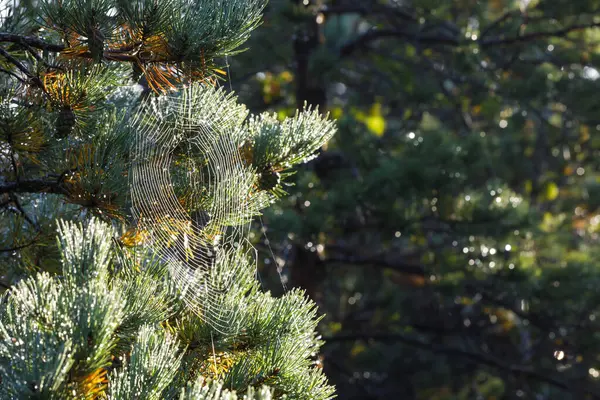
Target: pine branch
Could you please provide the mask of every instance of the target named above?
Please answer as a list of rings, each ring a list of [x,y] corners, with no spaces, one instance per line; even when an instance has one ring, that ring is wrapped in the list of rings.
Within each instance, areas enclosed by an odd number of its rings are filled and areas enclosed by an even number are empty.
[[[170,244],[146,241],[147,232],[134,230],[131,247],[115,237],[117,229],[93,219],[87,224],[59,223],[60,278],[41,272],[10,289],[11,301],[0,323],[0,373],[3,387],[11,398],[28,397],[34,389],[37,397],[102,397],[119,399],[172,398],[179,393],[194,399],[229,400],[243,397],[220,389],[233,387],[219,382],[212,393],[203,384],[181,388],[198,375],[189,369],[207,356],[183,352],[190,343],[211,343],[215,359],[215,348],[245,355],[228,361],[236,369],[223,372],[221,378],[238,383],[235,388],[247,392],[245,399],[272,399],[271,391],[248,386],[274,385],[279,396],[330,400],[335,392],[313,360],[321,344],[316,334],[317,310],[302,291],[293,291],[278,299],[259,291],[253,254],[244,246],[245,231],[226,242],[230,227],[243,224],[268,204],[269,197],[255,194],[257,171],[248,159],[240,160],[240,145],[247,142],[260,145],[246,150],[264,149],[285,168],[308,159],[334,133],[334,125],[311,109],[283,122],[274,119],[255,126],[261,130],[252,133],[244,123],[249,112],[231,96],[199,84],[196,89],[173,94],[174,103],[166,104],[165,114],[170,117],[149,131],[160,133],[167,122],[173,134],[168,140],[186,140],[204,151],[208,162],[215,162],[218,178],[204,195],[204,185],[185,186],[195,197],[191,205],[203,211],[206,202],[227,212],[211,214],[210,226],[225,227],[210,233],[218,256],[210,259],[211,270],[203,276],[177,259],[179,275],[172,273],[173,260],[163,256]],[[26,84],[44,87],[54,113],[63,105],[75,114],[82,132],[64,159],[49,152],[40,164],[47,172],[17,175],[18,158],[12,159],[15,173],[0,181],[0,196],[12,197],[16,206],[6,205],[12,213],[20,213],[18,226],[38,223],[17,200],[18,193],[49,193],[68,196],[72,203],[86,206],[96,203],[99,192],[116,195],[125,191],[129,167],[142,159],[130,156],[132,122],[119,120],[138,95],[124,90],[110,106],[116,108],[114,116],[105,104],[106,92],[126,78],[126,69],[109,68],[103,60],[135,63],[151,85],[166,84],[174,88],[179,73],[201,82],[217,57],[236,53],[260,21],[265,0],[207,0],[194,5],[185,0],[157,3],[153,0],[139,2],[96,0],[90,2],[42,0],[48,18],[43,18],[56,33],[74,39],[57,45],[47,40],[58,39],[0,33],[0,56],[8,60],[1,71]],[[49,71],[54,54],[97,61],[93,69],[79,63],[65,63],[65,73],[41,75],[36,66]],[[62,196],[42,196],[41,226],[52,225],[53,206]],[[156,232],[169,202],[159,193],[157,218],[142,216]],[[140,120],[150,125],[157,118],[154,106],[164,104],[160,101],[139,112]],[[196,154],[197,178],[204,178],[204,159]],[[65,169],[78,172],[72,181],[52,172]],[[150,183],[143,177],[140,191],[145,200],[151,192]],[[183,297],[187,286],[196,291],[194,303]],[[19,126],[31,127],[30,113],[23,113]],[[119,44],[104,39],[119,29]],[[169,240],[182,233],[176,219]],[[189,140],[206,136],[209,131],[213,140],[200,143]],[[173,276],[185,283],[177,294]],[[105,12],[118,2],[117,17]],[[150,257],[156,255],[161,268],[152,267]],[[185,115],[192,122],[182,129],[181,120]],[[7,108],[16,100],[6,95]],[[240,340],[249,350],[236,347]],[[186,163],[179,172],[189,173]],[[45,114],[34,120],[44,123]],[[121,206],[111,198],[110,206]]]
[[[18,44],[26,48],[33,48],[53,52],[61,52],[68,48],[66,47],[68,46],[50,43],[36,37],[30,36],[24,36],[2,32],[0,32],[0,42],[9,42]],[[121,49],[109,49],[104,52],[104,59],[112,61],[120,61],[133,62],[137,60],[134,56],[121,53],[126,53],[131,49],[125,48]],[[91,53],[89,52],[82,53],[81,56],[87,58],[91,57]]]
[[[41,233],[37,233],[35,237],[28,242],[24,244],[15,246],[8,248],[0,249],[0,253],[8,253],[17,251],[31,246],[35,244],[37,241]]]
[[[67,46],[47,42],[37,37],[33,36],[25,36],[4,32],[0,32],[0,42],[9,42],[18,44],[22,45],[26,45],[31,47],[52,52],[60,52],[64,50]]]
[[[23,74],[27,76],[34,85],[44,89],[44,86],[40,78],[36,76],[32,73],[18,60],[11,55],[4,49],[0,46],[0,54],[8,61],[12,64],[16,66]]]
[[[16,182],[11,182],[3,184],[0,184],[0,194],[9,193],[47,193],[68,195],[68,193],[60,181],[44,179],[33,179],[31,180],[24,180]]]
[[[13,72],[8,70],[4,68],[0,68],[0,72],[5,73],[13,77],[19,81],[23,84],[27,84],[27,82],[21,77]]]
[[[246,394],[243,398],[239,395],[224,388],[222,382],[211,381],[207,381],[201,376],[193,385],[189,384],[181,393],[180,400],[248,400],[269,400],[273,399],[272,391],[266,387],[258,389],[251,387],[247,389]]]
[[[162,398],[161,394],[169,384],[176,374],[183,356],[183,352],[178,352],[178,343],[175,337],[164,333],[164,331],[156,329],[152,326],[146,325],[140,329],[138,339],[132,347],[130,355],[122,370],[114,370],[109,377],[110,382],[108,399],[131,400],[140,398],[149,399],[155,399]]]
[[[39,227],[27,213],[23,207],[22,206],[18,198],[13,194],[15,193],[10,193],[9,196],[11,199],[11,201],[14,205],[17,210],[20,214],[35,230],[39,232],[40,228]]]

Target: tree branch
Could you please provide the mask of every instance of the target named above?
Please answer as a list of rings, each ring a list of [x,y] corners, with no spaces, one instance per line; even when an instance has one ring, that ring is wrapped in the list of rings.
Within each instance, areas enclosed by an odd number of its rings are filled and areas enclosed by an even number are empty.
[[[563,37],[572,32],[587,29],[600,27],[600,22],[586,24],[576,24],[559,30],[534,32],[529,34],[506,38],[502,37],[498,37],[487,39],[480,38],[476,41],[468,40],[460,40],[453,37],[437,35],[422,35],[398,29],[373,29],[361,35],[344,45],[340,50],[341,56],[347,56],[360,48],[366,47],[369,43],[379,39],[390,38],[406,39],[407,41],[421,44],[450,46],[454,47],[472,44],[473,43],[479,44],[483,48],[495,46],[513,45],[549,37]]]
[[[12,64],[16,66],[22,73],[28,77],[30,81],[40,88],[44,89],[44,86],[41,80],[27,69],[22,63],[11,55],[4,49],[0,47],[0,54],[5,58]]]
[[[33,36],[25,36],[8,33],[4,32],[0,32],[0,42],[9,42],[28,46],[42,50],[45,50],[53,52],[60,52],[64,50],[66,46],[58,44],[49,43],[37,37]]]
[[[19,81],[23,84],[27,84],[27,82],[21,77],[13,72],[6,69],[0,67],[0,72],[5,73],[13,77]]]
[[[417,17],[409,12],[410,11],[403,10],[397,7],[388,7],[376,4],[371,4],[367,6],[360,4],[362,5],[348,5],[328,6],[324,6],[318,10],[321,13],[328,15],[337,15],[342,14],[355,13],[363,15],[378,14],[393,15],[409,21],[417,22]]]
[[[30,36],[24,36],[0,32],[0,42],[8,42],[18,44],[29,50],[32,48],[54,52],[60,52],[68,48],[67,46],[58,44],[49,43],[36,37]],[[127,50],[119,49],[118,51],[113,49],[104,51],[104,58],[111,61],[136,62],[137,58],[135,56],[127,54],[120,54],[120,52]],[[0,53],[30,78],[36,78],[17,60],[13,57],[5,50],[1,49]],[[88,51],[80,55],[80,57],[91,58],[91,52]],[[49,66],[52,68],[57,68],[54,66]]]
[[[29,180],[0,184],[0,194],[7,193],[47,193],[68,195],[68,193],[64,187],[59,182],[55,180],[33,179],[34,180]]]
[[[19,245],[9,248],[0,249],[0,253],[13,252],[29,247],[35,244],[40,235],[39,231],[33,239],[26,243],[21,245]]]
[[[486,47],[502,45],[511,45],[549,37],[563,37],[572,32],[587,29],[600,27],[600,22],[597,23],[573,25],[565,28],[553,31],[547,31],[533,32],[529,34],[506,38],[495,38],[480,41],[481,47]]]
[[[33,48],[55,52],[60,52],[68,48],[68,46],[50,43],[33,36],[24,36],[12,34],[4,32],[0,32],[0,42],[8,42],[18,44],[27,49]],[[125,47],[120,49],[108,49],[103,52],[103,57],[107,60],[111,61],[130,62],[137,62],[138,60],[137,55],[124,54],[132,49],[129,47]],[[7,55],[13,59],[9,59],[9,61],[17,66],[24,73],[31,77],[29,71],[20,67],[19,61],[13,58],[4,49],[0,54],[4,56],[8,59]],[[88,58],[92,57],[91,52],[88,51],[79,55],[81,57]],[[157,59],[152,62],[170,62],[175,60],[167,59]],[[57,67],[51,66],[53,68]]]
[[[10,193],[9,195],[12,200],[12,202],[23,217],[35,230],[39,232],[40,228],[27,213],[24,209],[20,203],[18,198],[17,197],[14,193]]]
[[[461,44],[461,42],[454,38],[440,36],[426,35],[422,36],[418,34],[396,29],[372,29],[346,44],[340,50],[340,54],[343,56],[348,56],[359,48],[364,47],[371,42],[379,39],[388,38],[399,38],[406,39],[411,42],[415,42],[424,44],[457,46]]]
[[[424,267],[420,265],[406,263],[399,261],[390,261],[382,259],[370,258],[362,258],[350,256],[347,257],[337,256],[335,257],[330,257],[323,260],[323,263],[328,264],[347,264],[359,266],[369,266],[380,269],[389,269],[403,273],[424,276],[425,272]]]
[[[482,38],[488,35],[492,30],[503,22],[510,18],[512,16],[520,13],[520,10],[509,10],[497,19],[491,23],[485,28],[481,31],[480,38]]]
[[[399,342],[435,353],[464,357],[478,363],[506,371],[516,375],[520,375],[529,377],[567,391],[573,391],[573,386],[559,378],[539,372],[531,367],[507,363],[492,356],[486,354],[475,352],[453,347],[442,346],[405,335],[397,333],[384,333],[382,334],[345,334],[328,337],[324,337],[325,345],[337,342],[372,341],[387,343],[394,343]],[[579,386],[580,389],[590,395],[595,399],[600,399],[600,395],[591,389],[586,387]]]

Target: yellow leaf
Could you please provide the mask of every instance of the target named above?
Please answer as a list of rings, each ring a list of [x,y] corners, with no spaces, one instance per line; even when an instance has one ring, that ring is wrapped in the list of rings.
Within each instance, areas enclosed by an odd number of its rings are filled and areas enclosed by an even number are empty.
[[[546,184],[545,189],[545,196],[546,200],[551,201],[555,200],[558,197],[559,193],[559,189],[557,185],[553,182],[550,182]]]
[[[531,180],[527,180],[525,183],[525,188],[524,188],[526,193],[529,194],[532,192],[532,182]]]
[[[573,174],[574,172],[574,168],[572,166],[568,165],[564,167],[563,173],[565,176],[569,176]]]
[[[365,122],[368,129],[377,136],[381,137],[384,134],[386,125],[385,120],[382,116],[378,115],[374,115],[376,116],[368,116]]]
[[[542,221],[540,225],[540,229],[545,232],[551,232],[556,231],[565,220],[565,214],[554,215],[549,212],[545,212]]]
[[[341,331],[342,327],[342,324],[338,322],[333,322],[331,323],[330,323],[329,327],[332,333],[336,333]]]
[[[580,128],[580,133],[581,141],[583,142],[587,142],[590,138],[589,126],[585,125],[582,125]]]
[[[362,122],[364,122],[367,117],[365,113],[361,111],[355,111],[354,113],[354,117],[355,117],[357,121]]]
[[[364,112],[358,110],[354,112],[355,119],[366,125],[367,129],[377,136],[381,137],[385,131],[386,123],[385,119],[382,115],[381,108],[381,104],[378,102],[373,104],[369,111],[369,114],[365,114]]]
[[[441,124],[438,118],[437,118],[433,115],[427,112],[423,113],[423,114],[420,126],[421,129],[430,131],[439,129],[441,126]]]
[[[354,345],[351,350],[351,354],[352,356],[356,356],[361,353],[362,353],[366,350],[366,346],[362,343],[359,342]]]
[[[293,81],[293,74],[290,72],[286,70],[286,71],[281,72],[280,75],[279,75],[282,80],[286,82],[290,82]]]
[[[135,228],[131,228],[122,235],[120,239],[121,243],[127,247],[132,247],[137,246],[143,243],[148,239],[147,232]]]
[[[342,117],[343,113],[343,111],[341,107],[335,107],[330,110],[330,114],[332,118],[337,120],[338,119]]]
[[[548,121],[549,123],[555,127],[560,128],[561,128],[563,119],[561,114],[555,113],[551,115]]]

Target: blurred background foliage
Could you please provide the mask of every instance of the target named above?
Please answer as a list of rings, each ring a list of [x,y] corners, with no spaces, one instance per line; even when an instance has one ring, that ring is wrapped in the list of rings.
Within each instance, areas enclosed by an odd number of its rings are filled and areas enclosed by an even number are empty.
[[[271,0],[262,27],[254,33],[246,52],[222,62],[230,78],[225,84],[237,92],[254,113],[269,110],[284,118],[306,102],[318,106],[338,121],[339,132],[320,154],[291,178],[287,199],[270,208],[257,224],[252,238],[260,254],[260,275],[264,286],[278,292],[297,286],[304,287],[326,315],[320,328],[327,343],[321,355],[323,366],[342,399],[600,399],[600,273],[598,265],[600,218],[600,95],[600,0],[446,0]]]

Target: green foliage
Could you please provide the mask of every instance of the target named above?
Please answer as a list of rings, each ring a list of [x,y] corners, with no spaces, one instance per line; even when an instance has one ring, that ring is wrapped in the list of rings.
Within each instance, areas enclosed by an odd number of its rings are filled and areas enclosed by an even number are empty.
[[[265,0],[235,0],[231,1],[217,0],[211,0],[200,2],[182,1],[182,18],[173,22],[170,26],[171,31],[167,37],[172,44],[171,51],[175,54],[187,57],[197,57],[207,51],[207,58],[212,58],[233,55],[238,49],[249,37],[250,32],[256,28],[260,22],[263,8],[267,5]]]
[[[93,222],[85,229],[72,224],[63,226],[59,236],[62,252],[64,281],[45,273],[23,280],[10,291],[7,302],[3,309],[2,334],[4,356],[2,360],[3,389],[8,397],[20,397],[46,390],[49,395],[56,396],[62,392],[80,392],[80,388],[66,377],[75,376],[75,381],[106,367],[111,364],[111,352],[116,345],[115,331],[123,320],[123,301],[118,291],[107,287],[109,262],[110,232],[107,226]],[[16,368],[17,363],[21,364],[21,368]],[[54,370],[59,364],[62,368]],[[33,339],[40,337],[39,342]]]
[[[219,333],[176,301],[176,293],[170,292],[168,276],[150,258],[131,271],[132,265],[118,260],[135,255],[127,252],[115,259],[112,228],[95,219],[85,226],[61,223],[59,238],[64,270],[62,280],[43,273],[24,280],[9,291],[7,301],[2,310],[0,360],[2,376],[2,395],[8,398],[42,394],[52,398],[73,392],[78,399],[106,392],[109,398],[171,398],[195,396],[235,396],[221,390],[217,384],[198,383],[209,377],[223,380],[226,386],[253,395],[253,389],[268,383],[278,394],[293,399],[309,398],[330,399],[333,393],[320,370],[314,367],[311,359],[323,343],[316,338],[315,329],[318,321],[314,304],[300,291],[291,291],[279,300],[260,292],[252,275],[238,277],[252,293],[231,291],[229,295],[239,306],[235,317],[241,329],[231,334]],[[269,392],[262,388],[256,395],[265,397]],[[200,381],[188,386],[195,376]]]
[[[334,122],[323,122],[321,117],[316,110],[308,108],[301,113],[297,113],[295,118],[287,118],[283,123],[279,122],[275,115],[264,114],[250,119],[248,125],[253,151],[252,164],[259,168],[269,165],[282,169],[287,169],[298,163],[309,161],[314,156],[314,152],[332,137],[335,131]]]
[[[223,388],[223,385],[215,382],[205,383],[204,379],[200,379],[194,384],[189,386],[182,393],[180,400],[261,400],[271,400],[273,397],[272,393],[268,388],[263,386],[262,388],[256,390],[252,387],[248,388],[247,392],[242,398],[238,397],[235,393]]]
[[[142,326],[139,331],[139,336],[132,349],[128,360],[123,361],[123,367],[120,371],[116,371],[109,376],[110,383],[108,397],[110,399],[134,399],[138,398],[153,399],[163,398],[161,394],[174,377],[178,370],[183,355],[178,353],[178,343],[173,337],[157,331],[149,326]]]

